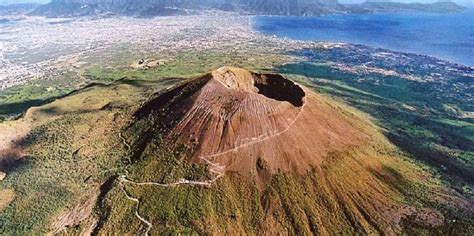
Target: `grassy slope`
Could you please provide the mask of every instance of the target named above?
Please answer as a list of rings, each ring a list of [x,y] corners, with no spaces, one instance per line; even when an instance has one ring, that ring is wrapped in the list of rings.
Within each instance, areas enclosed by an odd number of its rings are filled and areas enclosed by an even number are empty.
[[[28,114],[35,118],[35,127],[23,143],[26,148],[26,157],[8,168],[8,178],[0,184],[0,188],[14,189],[16,193],[16,199],[7,207],[0,211],[0,234],[23,234],[27,232],[46,233],[49,229],[52,218],[77,202],[96,194],[98,188],[105,180],[109,176],[117,171],[112,169],[123,167],[122,158],[123,148],[118,134],[124,111],[128,106],[137,104],[139,99],[147,96],[147,91],[162,88],[161,83],[131,82],[124,81],[118,84],[106,85],[96,85],[82,90],[73,95],[41,107]],[[129,94],[136,94],[131,98]]]
[[[414,158],[428,164],[432,168],[440,173],[458,190],[468,197],[473,195],[472,187],[474,182],[474,151],[473,147],[474,135],[474,125],[472,119],[461,118],[445,109],[447,105],[460,109],[466,106],[465,101],[456,99],[440,99],[435,95],[439,92],[428,83],[424,83],[408,80],[394,76],[383,76],[374,73],[361,77],[351,73],[341,71],[324,64],[301,63],[282,66],[280,72],[292,74],[296,79],[320,92],[342,100],[347,103],[371,115],[381,127],[385,129],[386,136],[395,144]],[[306,77],[297,77],[302,75]],[[361,83],[360,79],[364,79]]]
[[[25,85],[13,88],[0,92],[0,120],[23,113],[32,106],[43,105],[30,116],[34,117],[33,130],[24,142],[26,157],[12,166],[7,166],[8,178],[0,183],[0,190],[15,189],[16,198],[10,205],[0,210],[0,234],[44,233],[49,231],[53,219],[66,209],[90,197],[98,194],[100,185],[111,176],[122,171],[124,166],[124,152],[122,143],[118,136],[125,114],[153,93],[181,81],[173,78],[206,72],[224,65],[237,65],[268,67],[275,63],[281,62],[281,56],[268,56],[232,54],[218,54],[214,52],[201,52],[199,53],[179,54],[166,65],[155,69],[143,70],[134,70],[127,68],[110,69],[99,67],[88,67],[82,73],[88,82],[111,83],[108,85],[94,84],[78,91],[73,90],[85,81],[74,74],[52,81],[33,81]],[[66,94],[70,95],[62,98]]]
[[[31,81],[26,84],[13,87],[6,90],[0,91],[0,121],[6,119],[16,116],[24,112],[30,107],[42,105],[52,101],[52,99],[60,97],[72,91],[80,82],[82,81],[72,74],[68,74],[63,76],[61,80],[51,81]]]

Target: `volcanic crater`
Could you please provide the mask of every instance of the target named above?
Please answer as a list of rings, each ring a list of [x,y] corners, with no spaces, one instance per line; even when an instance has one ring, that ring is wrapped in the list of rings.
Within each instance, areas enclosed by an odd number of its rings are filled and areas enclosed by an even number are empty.
[[[143,151],[150,137],[155,137],[157,133],[161,134],[174,145],[181,144],[192,146],[192,153],[189,161],[202,164],[211,163],[224,167],[225,171],[236,172],[247,175],[256,175],[262,167],[267,172],[288,171],[304,174],[309,170],[320,166],[321,160],[331,152],[346,150],[369,138],[364,132],[356,128],[332,105],[315,93],[278,74],[268,74],[254,73],[243,69],[231,67],[222,67],[210,73],[155,95],[133,114],[135,120],[148,120],[148,126],[138,140]]]

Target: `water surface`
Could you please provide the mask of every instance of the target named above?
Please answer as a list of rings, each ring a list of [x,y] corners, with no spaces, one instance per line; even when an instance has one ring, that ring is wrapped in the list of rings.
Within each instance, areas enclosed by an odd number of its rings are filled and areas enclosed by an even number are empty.
[[[259,16],[254,18],[253,24],[255,29],[266,34],[302,40],[314,40],[360,44],[400,51],[429,55],[474,67],[474,8],[461,13],[440,14],[432,13],[399,12],[395,13],[357,14],[323,16],[319,17],[299,17]]]

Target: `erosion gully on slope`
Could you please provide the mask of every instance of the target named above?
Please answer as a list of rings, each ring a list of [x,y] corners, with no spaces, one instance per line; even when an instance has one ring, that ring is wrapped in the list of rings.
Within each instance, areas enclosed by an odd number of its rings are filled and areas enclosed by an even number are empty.
[[[224,155],[252,145],[260,143],[288,132],[290,129],[296,122],[302,113],[306,104],[306,97],[303,97],[303,104],[301,107],[299,112],[295,118],[285,129],[270,135],[260,135],[254,140],[225,151],[205,156],[198,157],[210,166],[209,171],[210,172],[217,175],[213,179],[204,181],[194,181],[185,179],[181,179],[176,182],[167,184],[152,182],[137,182],[127,179],[128,172],[127,172],[119,177],[119,181],[120,187],[127,199],[135,203],[136,208],[135,211],[135,216],[148,227],[144,235],[148,236],[154,225],[139,214],[140,207],[140,200],[129,195],[129,194],[125,189],[125,184],[130,184],[140,186],[175,187],[181,185],[192,185],[197,186],[210,187],[219,179],[225,175],[225,167],[215,163],[211,162],[208,158]],[[120,131],[119,136],[127,150],[127,156],[131,148],[130,143],[129,145]]]

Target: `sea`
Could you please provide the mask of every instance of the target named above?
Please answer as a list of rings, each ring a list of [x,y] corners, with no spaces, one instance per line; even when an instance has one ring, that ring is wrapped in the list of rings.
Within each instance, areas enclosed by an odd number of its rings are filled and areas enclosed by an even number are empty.
[[[263,16],[258,16],[253,19],[253,28],[267,35],[302,40],[311,40],[359,44],[398,51],[427,55],[469,66],[474,66],[474,6],[461,13],[433,13],[411,12],[393,12],[369,14],[341,14],[316,17]]]

